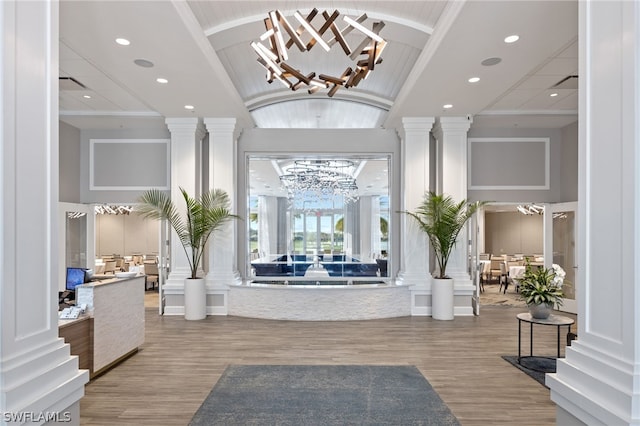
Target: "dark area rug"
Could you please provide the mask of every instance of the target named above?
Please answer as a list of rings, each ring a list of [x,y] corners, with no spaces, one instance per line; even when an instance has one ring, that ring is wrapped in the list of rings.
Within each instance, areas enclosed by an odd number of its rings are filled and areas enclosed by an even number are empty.
[[[541,384],[546,387],[545,382],[545,373],[555,373],[556,369],[556,359],[541,357],[521,357],[521,363],[519,364],[517,360],[518,356],[502,356],[502,358]]]
[[[459,425],[457,419],[417,368],[413,366],[285,366],[260,365],[256,366],[229,366],[223,374],[190,422],[190,426],[211,425],[430,425],[436,426]]]

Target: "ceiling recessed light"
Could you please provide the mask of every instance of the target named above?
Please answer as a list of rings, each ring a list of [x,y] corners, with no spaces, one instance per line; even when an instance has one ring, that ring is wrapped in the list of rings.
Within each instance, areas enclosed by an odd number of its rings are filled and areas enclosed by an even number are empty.
[[[144,59],[135,59],[134,62],[136,65],[147,68],[153,67],[154,65],[152,62]]]
[[[130,41],[124,38],[116,38],[116,43],[121,45],[126,46],[130,45]]]
[[[442,106],[444,107],[442,108],[449,109],[453,107],[453,105],[451,104],[446,104]]]
[[[167,84],[168,82],[168,80],[164,78],[158,78],[155,80],[159,83],[163,84]]]
[[[492,66],[497,64],[501,62],[501,58],[494,57],[492,58],[488,58],[482,61],[481,64],[484,66]]]
[[[505,43],[513,43],[519,40],[519,36],[517,35],[511,35],[507,37],[504,40]]]
[[[188,110],[193,110],[194,108],[194,106],[192,105],[185,105],[184,108]]]
[[[89,95],[83,95],[83,97],[87,99],[91,99],[91,96]]]
[[[548,96],[553,97],[559,96],[558,95],[558,93],[554,93],[556,92],[552,93]]]
[[[473,77],[468,79],[468,82],[472,83],[476,83],[476,82],[480,81],[480,78],[478,77]]]

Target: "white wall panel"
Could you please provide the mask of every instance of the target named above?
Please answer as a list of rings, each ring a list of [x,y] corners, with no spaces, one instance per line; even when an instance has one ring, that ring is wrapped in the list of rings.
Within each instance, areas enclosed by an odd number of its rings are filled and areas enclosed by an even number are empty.
[[[91,139],[90,144],[90,167],[89,172],[90,190],[143,190],[152,188],[169,189],[169,139]]]
[[[550,170],[550,138],[469,138],[469,189],[474,190],[533,190],[544,190],[549,189]]]

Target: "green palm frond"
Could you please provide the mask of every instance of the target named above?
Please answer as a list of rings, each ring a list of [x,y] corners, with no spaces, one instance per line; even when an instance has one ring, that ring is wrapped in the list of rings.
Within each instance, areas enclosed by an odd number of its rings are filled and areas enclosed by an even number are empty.
[[[403,211],[417,221],[421,230],[425,232],[435,253],[439,274],[438,278],[445,278],[448,261],[456,243],[459,234],[467,222],[485,202],[479,202],[469,203],[465,200],[456,203],[452,197],[430,191],[425,196],[421,205],[416,208],[415,212]]]
[[[239,217],[231,213],[230,206],[230,200],[226,192],[219,189],[215,189],[203,194],[197,199],[190,196],[184,189],[180,188],[185,204],[184,217],[179,213],[169,194],[156,189],[147,190],[139,199],[139,204],[135,210],[144,218],[163,220],[167,220],[176,233],[182,245],[188,260],[191,272],[191,278],[195,278],[207,243],[212,233],[220,229],[229,221]]]

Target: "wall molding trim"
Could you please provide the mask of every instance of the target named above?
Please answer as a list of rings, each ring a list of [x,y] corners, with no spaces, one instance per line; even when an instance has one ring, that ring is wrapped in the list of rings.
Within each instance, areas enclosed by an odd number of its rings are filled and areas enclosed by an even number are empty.
[[[550,190],[550,137],[486,137],[484,138],[468,138],[468,145],[469,152],[468,161],[468,180],[469,190]],[[483,149],[488,150],[488,145],[497,143],[504,144],[500,150],[500,155],[506,158],[521,158],[526,155],[529,159],[532,153],[544,158],[544,165],[540,169],[540,174],[532,177],[541,182],[529,184],[518,183],[519,173],[526,172],[534,176],[537,172],[534,168],[524,169],[518,166],[502,163],[500,159],[485,165],[493,170],[499,170],[491,183],[474,181],[474,175],[477,179],[477,170],[487,163],[486,154],[479,154]],[[519,149],[522,155],[516,154]],[[483,165],[479,164],[483,160]]]
[[[141,191],[151,189],[170,190],[169,178],[170,174],[170,139],[125,139],[90,139],[89,166],[89,190],[94,191]],[[133,169],[137,171],[144,168],[163,168],[164,174],[160,173],[156,178],[148,173],[138,173],[134,175],[142,177],[144,181],[133,181],[131,185],[118,184],[117,179],[124,170]],[[154,161],[154,157],[144,158],[146,152],[160,158],[164,155],[164,162],[159,164]],[[105,175],[105,162],[114,165],[112,175]],[[112,185],[103,181],[111,178],[116,180]],[[104,148],[109,146],[114,148],[106,155]],[[127,145],[125,149],[115,147],[115,145]]]

